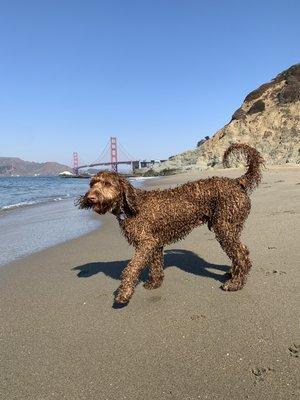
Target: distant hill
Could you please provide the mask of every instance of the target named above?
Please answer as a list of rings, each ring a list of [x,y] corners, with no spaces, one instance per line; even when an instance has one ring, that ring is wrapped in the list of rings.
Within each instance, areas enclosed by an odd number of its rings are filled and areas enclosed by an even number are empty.
[[[36,175],[45,176],[55,176],[64,171],[72,171],[71,167],[54,162],[49,162],[41,163],[25,161],[19,158],[11,157],[0,157],[0,176],[14,176],[18,175],[23,176],[32,176]]]
[[[204,169],[221,166],[222,156],[227,147],[233,143],[246,143],[257,148],[262,154],[267,164],[280,165],[289,163],[300,164],[300,64],[296,64],[276,76],[272,81],[265,83],[247,95],[240,108],[233,113],[230,121],[210,138],[200,141],[197,148],[171,157],[165,162],[153,167],[155,172],[172,169],[179,171],[191,169]]]

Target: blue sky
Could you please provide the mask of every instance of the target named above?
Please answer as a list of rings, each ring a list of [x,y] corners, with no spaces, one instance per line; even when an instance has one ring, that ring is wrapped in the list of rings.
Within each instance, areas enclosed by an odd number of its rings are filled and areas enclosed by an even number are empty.
[[[70,164],[73,151],[77,151],[84,162],[94,162],[111,136],[117,136],[121,144],[136,158],[163,158],[194,147],[200,138],[212,134],[230,120],[231,115],[240,105],[246,94],[291,65],[300,61],[300,1],[252,1],[138,0],[107,1],[79,0],[0,0],[0,156],[17,156],[27,160],[38,161],[51,160]]]

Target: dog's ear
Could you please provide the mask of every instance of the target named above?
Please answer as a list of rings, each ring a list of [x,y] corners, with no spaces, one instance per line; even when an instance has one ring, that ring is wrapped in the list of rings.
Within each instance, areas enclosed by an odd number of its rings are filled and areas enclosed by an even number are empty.
[[[120,183],[122,195],[123,204],[124,212],[129,215],[134,215],[138,212],[137,201],[136,197],[137,197],[135,188],[125,179],[124,178],[120,178]]]

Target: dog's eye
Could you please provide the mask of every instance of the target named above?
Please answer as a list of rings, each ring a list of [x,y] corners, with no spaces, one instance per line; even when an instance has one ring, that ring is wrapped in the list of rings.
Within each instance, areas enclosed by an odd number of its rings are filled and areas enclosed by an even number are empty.
[[[93,178],[92,178],[90,182],[90,187],[92,187],[99,181],[97,179]]]
[[[107,181],[105,181],[104,184],[104,186],[108,187],[111,186],[111,183]]]

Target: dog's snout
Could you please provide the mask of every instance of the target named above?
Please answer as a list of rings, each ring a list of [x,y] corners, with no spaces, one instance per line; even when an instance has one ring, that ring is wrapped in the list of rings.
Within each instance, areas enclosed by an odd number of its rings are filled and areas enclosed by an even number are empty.
[[[95,193],[88,193],[87,196],[88,200],[93,201],[91,202],[95,202],[97,201],[97,197]]]

